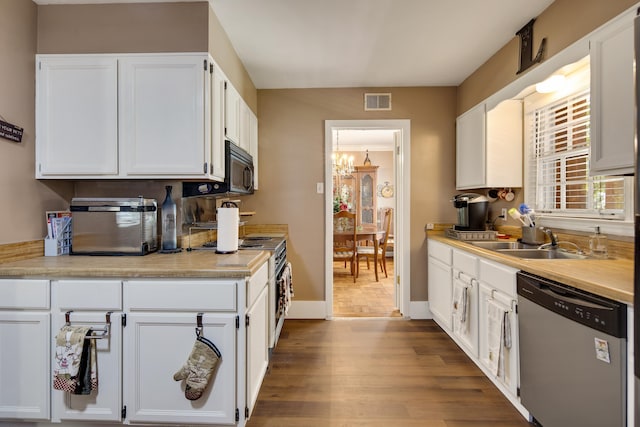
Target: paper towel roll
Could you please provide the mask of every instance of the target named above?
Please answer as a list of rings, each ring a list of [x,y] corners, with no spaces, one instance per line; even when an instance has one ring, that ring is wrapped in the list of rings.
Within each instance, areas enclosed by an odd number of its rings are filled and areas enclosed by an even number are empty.
[[[218,210],[218,246],[217,253],[230,253],[238,250],[238,227],[239,217],[238,208],[224,208],[220,207]]]

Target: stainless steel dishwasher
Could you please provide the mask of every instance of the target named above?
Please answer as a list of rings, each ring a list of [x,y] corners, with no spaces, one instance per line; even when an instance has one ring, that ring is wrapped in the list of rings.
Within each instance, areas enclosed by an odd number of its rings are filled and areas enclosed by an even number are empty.
[[[530,413],[534,421],[545,427],[603,427],[626,426],[626,305],[524,272],[518,272],[517,277],[519,341],[520,351],[520,394],[522,404]]]

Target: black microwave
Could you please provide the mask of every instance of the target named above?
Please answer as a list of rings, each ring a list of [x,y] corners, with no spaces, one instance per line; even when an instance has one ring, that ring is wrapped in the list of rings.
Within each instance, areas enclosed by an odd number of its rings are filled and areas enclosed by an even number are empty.
[[[249,153],[232,142],[228,140],[225,143],[225,177],[224,182],[183,182],[183,197],[187,197],[212,194],[253,194],[254,190],[254,171],[253,158]]]

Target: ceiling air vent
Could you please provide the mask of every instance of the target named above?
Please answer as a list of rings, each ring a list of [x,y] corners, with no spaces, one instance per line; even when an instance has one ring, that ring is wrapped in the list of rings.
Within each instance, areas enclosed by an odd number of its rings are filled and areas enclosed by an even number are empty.
[[[365,93],[364,102],[364,111],[391,111],[391,93]]]

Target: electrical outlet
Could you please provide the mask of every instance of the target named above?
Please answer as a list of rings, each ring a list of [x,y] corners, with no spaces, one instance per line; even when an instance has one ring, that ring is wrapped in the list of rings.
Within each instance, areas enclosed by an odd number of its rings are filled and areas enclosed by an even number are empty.
[[[507,218],[507,208],[502,208],[501,215],[504,220],[508,219]]]
[[[427,225],[426,223],[425,230],[433,230],[434,228],[434,224],[432,223],[428,223]]]

